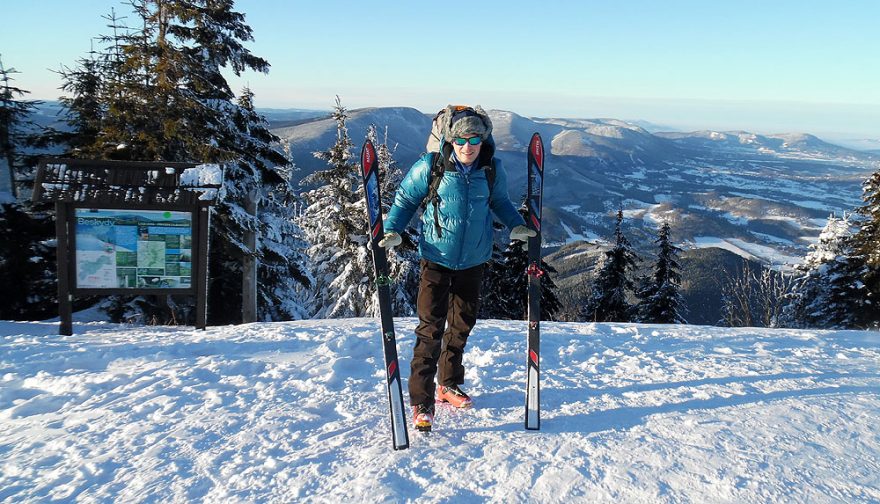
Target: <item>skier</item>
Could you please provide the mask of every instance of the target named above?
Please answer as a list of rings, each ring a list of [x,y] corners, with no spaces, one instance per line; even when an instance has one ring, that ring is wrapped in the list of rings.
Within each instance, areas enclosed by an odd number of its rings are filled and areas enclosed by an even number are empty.
[[[408,387],[416,427],[422,431],[430,431],[433,421],[435,401],[446,402],[457,408],[470,408],[474,401],[459,387],[464,381],[463,353],[467,339],[476,322],[484,263],[491,258],[493,239],[492,213],[511,230],[510,238],[525,241],[536,234],[525,223],[509,199],[505,173],[498,158],[493,157],[495,149],[490,118],[482,108],[450,105],[435,117],[435,129],[439,131],[439,153],[428,152],[413,165],[397,190],[393,204],[385,219],[385,236],[378,244],[384,248],[401,244],[401,234],[419,207],[424,202],[420,243],[420,281],[417,305],[419,319]],[[433,383],[439,367],[437,388]]]

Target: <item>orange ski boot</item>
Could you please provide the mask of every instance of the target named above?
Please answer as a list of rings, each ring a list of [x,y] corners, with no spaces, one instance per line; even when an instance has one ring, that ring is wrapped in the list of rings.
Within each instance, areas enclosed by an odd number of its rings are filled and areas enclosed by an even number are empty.
[[[416,429],[422,432],[430,432],[432,428],[434,413],[434,408],[433,404],[413,405],[413,419]]]
[[[436,392],[436,400],[439,402],[446,402],[457,408],[469,408],[473,406],[473,402],[471,398],[456,385],[450,386],[446,386],[438,385]]]

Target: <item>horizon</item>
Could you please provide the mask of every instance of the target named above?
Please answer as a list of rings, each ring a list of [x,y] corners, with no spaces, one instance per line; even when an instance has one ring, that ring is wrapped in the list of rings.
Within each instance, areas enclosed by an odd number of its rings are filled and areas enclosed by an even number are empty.
[[[467,6],[466,19],[488,20],[497,30],[474,30],[472,37],[439,37],[433,32],[456,27],[449,16],[426,17],[418,5],[381,2],[347,4],[343,17],[337,4],[239,0],[233,9],[244,14],[256,40],[244,46],[273,65],[267,75],[250,72],[238,77],[224,72],[234,92],[249,85],[259,108],[327,110],[337,94],[348,109],[405,105],[430,114],[450,103],[480,104],[489,109],[509,110],[528,117],[613,118],[634,122],[643,121],[676,130],[750,131],[756,133],[809,133],[830,141],[860,143],[862,149],[880,149],[880,69],[868,63],[880,49],[871,20],[880,16],[880,3],[854,2],[830,6],[820,2],[783,0],[769,4],[755,0],[710,6],[684,0],[658,5],[642,0],[633,0],[616,4],[552,4],[529,10],[525,2],[484,2]],[[108,31],[102,18],[114,8],[119,16],[131,16],[123,3],[109,0],[49,1],[38,3],[15,3],[4,7],[10,19],[20,20],[0,32],[0,54],[4,67],[18,70],[13,84],[31,92],[27,99],[58,100],[61,78],[50,68],[71,67],[97,45],[92,39]],[[485,51],[468,50],[472,44],[483,44]]]

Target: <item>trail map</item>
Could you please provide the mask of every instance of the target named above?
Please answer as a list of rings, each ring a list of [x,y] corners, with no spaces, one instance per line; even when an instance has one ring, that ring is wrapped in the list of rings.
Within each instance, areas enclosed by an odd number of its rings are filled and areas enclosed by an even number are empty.
[[[192,277],[192,216],[190,212],[146,210],[75,209],[75,246],[76,288],[141,289],[145,288],[168,289],[187,289],[191,287]]]

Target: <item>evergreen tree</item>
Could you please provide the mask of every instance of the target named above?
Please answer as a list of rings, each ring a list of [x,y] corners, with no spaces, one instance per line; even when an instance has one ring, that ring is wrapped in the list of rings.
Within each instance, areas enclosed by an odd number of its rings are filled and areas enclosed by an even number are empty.
[[[327,151],[315,152],[315,156],[329,164],[327,169],[313,173],[303,180],[303,184],[313,184],[318,186],[304,195],[307,206],[299,222],[305,233],[312,277],[310,314],[316,318],[356,317],[378,314],[378,306],[373,296],[372,267],[367,247],[366,205],[359,189],[362,180],[352,152],[353,146],[346,127],[347,113],[338,96],[332,116],[337,124],[337,140]]]
[[[487,279],[483,283],[484,295],[482,311],[487,317],[501,319],[524,320],[528,314],[528,273],[529,261],[526,243],[518,240],[511,240],[504,251],[496,256],[486,267]],[[556,294],[556,287],[551,275],[558,272],[551,266],[541,259],[540,269],[543,273],[541,277],[541,320],[554,320],[562,306]],[[524,204],[518,210],[524,217],[528,214]]]
[[[671,324],[682,324],[687,322],[681,313],[685,308],[684,300],[680,292],[681,276],[680,271],[681,267],[677,257],[681,249],[675,246],[670,240],[670,226],[668,222],[664,222],[660,229],[658,237],[655,241],[658,247],[657,261],[654,266],[653,272],[637,295],[640,301],[636,308],[639,322]]]
[[[584,309],[585,316],[588,321],[607,322],[628,322],[632,320],[634,308],[627,300],[627,294],[634,290],[634,283],[629,277],[630,272],[636,267],[637,256],[629,242],[622,232],[623,214],[619,209],[615,230],[615,245],[605,253],[604,262],[601,269],[592,284],[592,294]]]
[[[293,298],[296,286],[308,281],[298,249],[302,244],[289,214],[294,197],[290,183],[289,160],[273,148],[278,138],[271,134],[264,119],[254,112],[252,92],[246,90],[237,102],[221,71],[225,68],[237,75],[246,70],[267,72],[268,62],[251,54],[242,44],[253,40],[251,28],[245,23],[243,14],[234,11],[232,0],[131,0],[136,20],[131,27],[124,27],[114,11],[107,18],[113,34],[100,38],[107,45],[99,57],[81,61],[78,69],[66,74],[68,119],[76,134],[69,149],[74,156],[114,159],[180,161],[222,164],[226,173],[223,187],[214,214],[210,253],[209,318],[212,323],[238,321],[240,312],[241,261],[245,253],[244,232],[259,229],[259,317],[273,320],[303,317],[304,311]],[[158,306],[152,297],[132,300],[116,299],[106,308],[116,318],[122,317],[161,322],[184,321],[191,310],[186,305]],[[257,195],[262,203],[257,218],[246,213],[243,206],[249,195]]]
[[[244,256],[253,253],[244,243],[246,232],[258,232],[256,257],[258,261],[258,316],[260,320],[286,320],[302,318],[307,315],[297,300],[296,283],[308,285],[302,234],[289,212],[296,200],[291,181],[291,163],[286,156],[273,147],[281,140],[269,131],[267,121],[254,110],[252,92],[245,87],[235,106],[231,105],[226,113],[231,120],[228,124],[232,131],[221,136],[219,147],[237,153],[239,158],[225,164],[223,197],[215,207],[212,231],[215,237],[212,241],[211,293],[213,297],[211,323],[239,323],[242,294],[242,263]],[[255,216],[246,211],[250,198],[256,198],[258,209]]]
[[[856,211],[863,217],[858,230],[853,238],[854,260],[861,260],[865,269],[862,279],[866,287],[865,300],[863,307],[863,312],[860,317],[864,325],[872,327],[880,327],[880,171],[872,174],[863,184],[863,193],[862,197],[864,204]]]
[[[223,162],[235,159],[237,153],[221,148],[215,139],[230,132],[228,108],[235,98],[220,70],[225,67],[237,75],[246,70],[266,72],[269,66],[266,61],[251,54],[242,44],[253,39],[251,28],[245,23],[243,14],[233,11],[232,0],[133,0],[130,4],[137,18],[137,28],[123,27],[114,12],[108,19],[114,35],[101,37],[109,46],[97,63],[80,64],[86,75],[96,68],[100,70],[102,110],[101,130],[92,145],[83,145],[83,151],[102,157],[147,160]],[[84,83],[83,79],[75,75],[67,83]]]
[[[28,181],[21,178],[26,175],[31,166],[25,162],[25,148],[32,145],[35,141],[37,131],[29,117],[41,103],[40,101],[23,99],[29,92],[13,85],[13,79],[12,75],[18,73],[14,68],[5,68],[0,58],[0,203],[10,203],[19,196],[20,185],[27,185]]]
[[[0,59],[0,285],[5,286],[0,292],[0,319],[29,320],[45,318],[55,313],[56,299],[54,248],[49,245],[54,229],[51,217],[46,208],[34,205],[27,196],[33,184],[28,176],[32,166],[25,153],[26,149],[34,145],[39,132],[28,118],[40,102],[21,99],[29,92],[13,85],[12,74],[18,73],[12,68],[7,69]]]
[[[851,224],[846,214],[841,220],[832,215],[809,254],[797,269],[801,274],[796,280],[783,314],[782,324],[795,327],[824,328],[854,328],[865,324],[864,316],[868,302],[866,289],[862,279],[867,271],[863,259],[858,254]]]
[[[55,258],[55,248],[49,245],[50,239],[54,233],[54,226],[51,217],[42,212],[35,211],[28,201],[20,203],[8,203],[0,204],[0,285],[6,286],[0,292],[0,319],[9,320],[41,320],[57,314],[57,300]]]
[[[503,252],[495,240],[492,250],[491,258],[484,266],[481,288],[481,299],[478,316],[482,319],[510,319],[506,309],[508,292],[500,287],[502,277],[505,273]],[[500,232],[504,228],[500,223],[494,222],[493,227],[496,232]]]
[[[105,115],[103,74],[101,72],[100,63],[92,53],[89,58],[81,58],[75,69],[65,68],[60,72],[62,79],[62,90],[70,94],[61,97],[60,101],[64,111],[68,131],[54,133],[53,142],[64,146],[66,157],[95,157],[93,150],[98,141]]]

